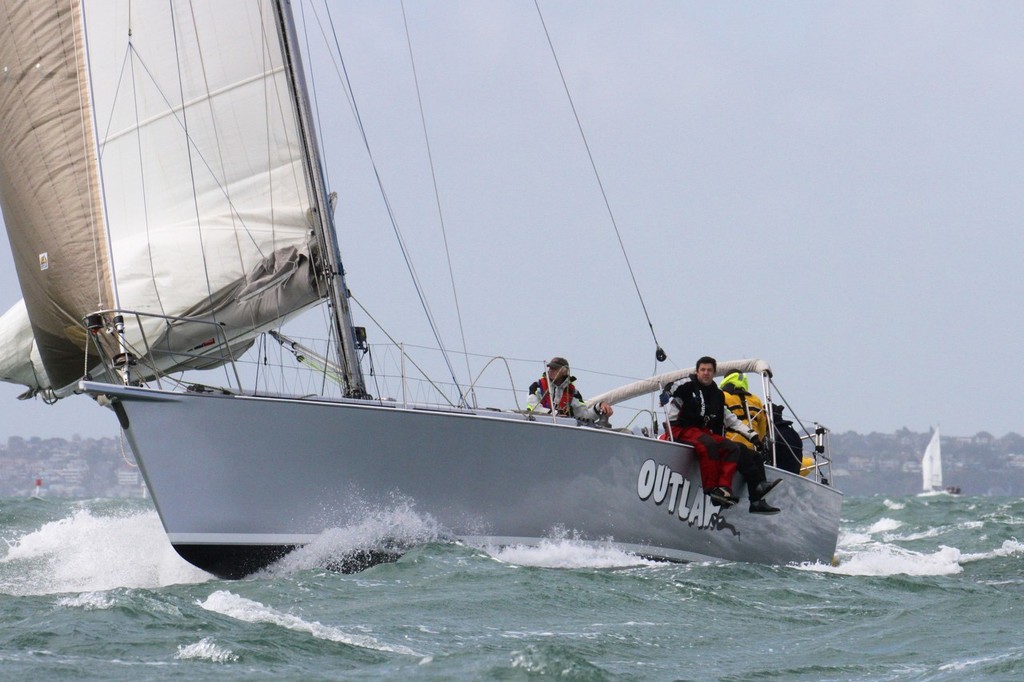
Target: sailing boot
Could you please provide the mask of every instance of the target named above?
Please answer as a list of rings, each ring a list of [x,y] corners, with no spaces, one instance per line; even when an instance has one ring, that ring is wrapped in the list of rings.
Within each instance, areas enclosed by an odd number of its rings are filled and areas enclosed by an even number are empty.
[[[765,501],[764,497],[780,483],[783,479],[775,479],[771,481],[762,481],[758,483],[749,491],[750,503],[749,512],[761,514],[775,514],[780,512],[780,509],[772,506]]]
[[[761,500],[779,484],[783,481],[779,478],[771,481],[762,481],[754,486],[753,490],[750,491],[750,497],[751,501]]]
[[[781,510],[768,504],[765,500],[759,499],[750,503],[749,512],[759,514],[778,514]]]
[[[709,491],[708,495],[710,499],[722,508],[728,508],[733,506],[739,500],[728,487],[720,486]]]

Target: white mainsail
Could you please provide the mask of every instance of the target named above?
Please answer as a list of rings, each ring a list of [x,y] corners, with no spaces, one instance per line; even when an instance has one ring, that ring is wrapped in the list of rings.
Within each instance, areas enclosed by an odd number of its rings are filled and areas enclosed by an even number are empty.
[[[943,479],[939,430],[940,429],[936,428],[924,452],[921,467],[922,467],[923,491],[928,492],[943,489]]]
[[[30,389],[72,387],[82,375],[87,340],[83,318],[95,311],[116,309],[165,316],[147,319],[141,329],[126,318],[127,345],[151,350],[140,364],[162,370],[219,365],[247,346],[258,332],[322,299],[311,268],[311,214],[315,208],[273,4],[237,0],[206,3],[135,1],[85,3],[63,0],[26,3],[4,0],[0,32],[0,60],[8,81],[0,84],[0,198],[36,347],[31,353],[21,344],[12,345],[13,357],[0,357],[3,379],[26,382]],[[0,326],[0,338],[26,339],[25,315],[12,310]]]

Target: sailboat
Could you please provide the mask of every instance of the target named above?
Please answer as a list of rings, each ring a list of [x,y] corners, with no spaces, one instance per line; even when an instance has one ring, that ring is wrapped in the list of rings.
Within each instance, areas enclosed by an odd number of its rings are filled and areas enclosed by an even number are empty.
[[[350,528],[376,509],[407,503],[437,524],[439,536],[480,546],[537,545],[560,527],[584,542],[669,561],[830,562],[835,551],[843,495],[828,483],[827,428],[815,429],[817,466],[809,477],[771,469],[783,482],[771,495],[782,514],[749,514],[744,504],[723,510],[704,493],[692,448],[657,438],[658,418],[645,429],[616,429],[563,417],[528,414],[516,406],[481,409],[465,400],[428,402],[371,395],[365,377],[366,337],[353,317],[294,18],[289,2],[53,2],[4,2],[0,25],[0,63],[8,77],[0,87],[0,199],[24,299],[0,320],[0,377],[45,400],[93,398],[118,424],[134,453],[171,545],[187,561],[222,578],[244,577],[334,530]],[[314,373],[316,390],[271,390],[252,378],[263,370],[267,346],[280,342],[293,352],[291,368]],[[282,334],[282,324],[313,307],[326,311],[328,345],[322,353]],[[616,404],[654,392],[694,370],[688,368],[640,380],[592,398]],[[768,362],[747,359],[718,363],[719,374],[739,370],[761,376],[768,404],[774,380]],[[360,552],[352,569],[395,557],[409,546],[385,540]]]
[[[943,472],[939,429],[936,427],[923,454],[921,463],[922,475],[922,493],[947,492],[953,494],[960,494],[959,486],[943,486]]]

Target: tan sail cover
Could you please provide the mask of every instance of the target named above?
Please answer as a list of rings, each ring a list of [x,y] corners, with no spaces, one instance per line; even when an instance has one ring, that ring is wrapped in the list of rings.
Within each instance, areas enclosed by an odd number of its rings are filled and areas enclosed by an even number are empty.
[[[25,348],[26,330],[17,328],[28,320],[15,310],[5,318],[2,353],[17,355],[0,360],[0,371],[4,379],[22,381],[26,378],[69,382],[82,374],[84,336],[80,319],[83,311],[112,304],[110,268],[104,234],[95,141],[85,85],[85,56],[81,38],[82,18],[79,5],[62,0],[37,2],[2,2],[0,15],[0,199],[31,328],[45,372],[20,365],[30,357]]]
[[[311,274],[308,217],[312,201],[272,3],[245,0],[97,2],[0,0],[0,131],[0,198],[35,343],[45,374],[36,388],[73,386],[87,365],[83,317],[98,310],[116,309],[166,316],[145,321],[144,332],[126,314],[126,338],[138,356],[150,351],[141,365],[164,370],[217,365],[252,341],[255,334],[320,299]],[[0,378],[20,382],[41,372],[27,367],[23,343],[13,358],[0,349]],[[0,320],[0,340],[25,338],[15,310]],[[179,321],[184,317],[216,324]]]

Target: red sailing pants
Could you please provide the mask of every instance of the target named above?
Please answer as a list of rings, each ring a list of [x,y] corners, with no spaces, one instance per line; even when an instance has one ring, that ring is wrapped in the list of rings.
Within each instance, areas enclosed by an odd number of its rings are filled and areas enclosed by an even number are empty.
[[[661,435],[659,439],[685,443],[693,446],[698,458],[704,491],[709,491],[713,488],[723,486],[732,490],[732,482],[742,455],[740,446],[734,442],[703,428],[695,427],[682,428],[676,425],[671,425],[671,438],[667,432]]]

